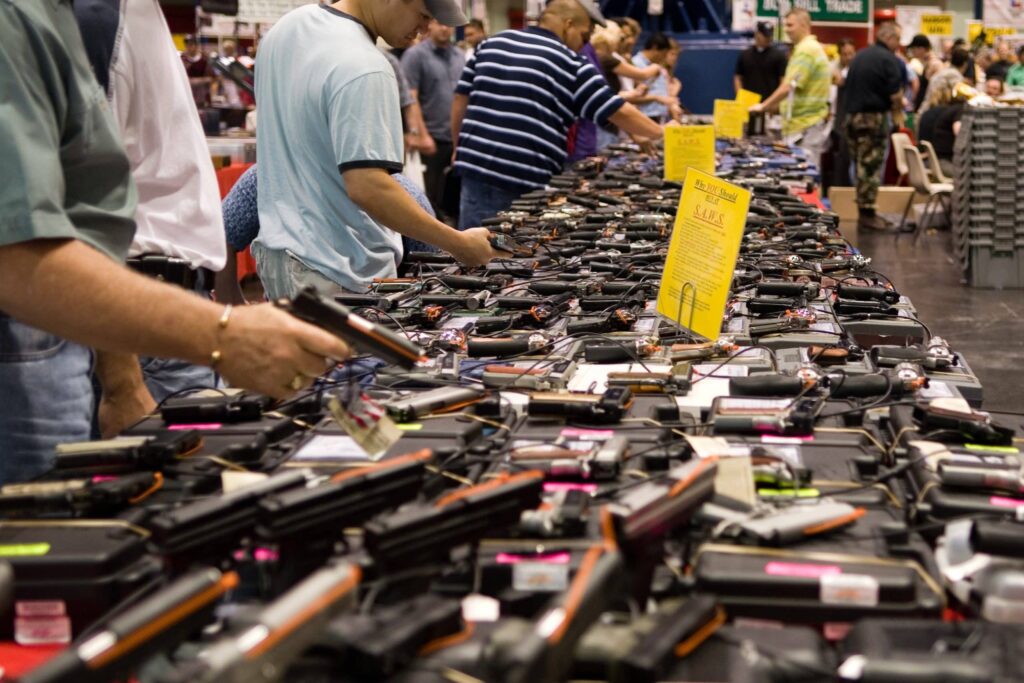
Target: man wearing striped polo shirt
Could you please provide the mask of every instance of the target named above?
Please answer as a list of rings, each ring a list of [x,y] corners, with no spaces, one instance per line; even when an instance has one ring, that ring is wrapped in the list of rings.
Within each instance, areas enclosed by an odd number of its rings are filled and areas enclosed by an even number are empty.
[[[592,0],[550,0],[536,27],[500,32],[483,42],[466,66],[456,90],[452,114],[452,133],[457,146],[455,166],[462,178],[460,229],[480,225],[482,220],[508,208],[513,200],[523,193],[544,187],[553,174],[560,173],[567,156],[567,131],[577,118],[589,119],[601,125],[610,123],[639,138],[661,137],[662,128],[609,89],[602,75],[578,52],[588,40],[594,22],[604,26],[604,18]]]

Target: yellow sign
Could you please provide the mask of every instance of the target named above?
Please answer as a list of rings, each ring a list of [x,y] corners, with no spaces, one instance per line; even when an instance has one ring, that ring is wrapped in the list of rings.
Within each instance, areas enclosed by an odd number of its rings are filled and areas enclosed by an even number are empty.
[[[985,40],[986,45],[992,45],[996,37],[1006,35],[1014,35],[1019,31],[1012,27],[985,26],[982,21],[972,20],[967,22],[967,42],[973,44],[984,29],[986,35]]]
[[[927,36],[953,36],[953,15],[950,13],[941,13],[939,14],[922,14],[920,19],[921,23],[921,33]]]
[[[760,94],[744,89],[740,89],[736,96],[735,100],[748,108],[753,105],[758,104],[763,100]]]
[[[996,37],[1009,35],[1015,35],[1019,32],[1017,28],[1004,26],[989,26],[985,25],[984,29],[986,33],[986,42],[990,45],[992,45]]]
[[[686,174],[657,301],[657,312],[707,339],[717,339],[720,332],[744,229],[751,196],[751,192],[703,172],[692,169]]]
[[[749,118],[748,107],[737,101],[716,99],[714,103],[713,120],[716,136],[724,138],[743,138],[743,126]]]
[[[693,168],[712,175],[715,170],[715,132],[713,126],[703,125],[690,125],[688,126],[670,126],[665,128],[665,179],[671,181],[683,181],[688,168]]]
[[[976,20],[969,20],[967,23],[967,40],[969,44],[972,44],[981,33],[983,29],[983,22]]]

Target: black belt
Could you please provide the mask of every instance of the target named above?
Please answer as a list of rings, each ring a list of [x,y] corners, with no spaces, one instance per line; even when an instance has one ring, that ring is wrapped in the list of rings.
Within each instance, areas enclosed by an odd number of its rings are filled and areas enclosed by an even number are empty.
[[[210,291],[213,286],[213,271],[203,268],[193,269],[189,261],[163,255],[141,255],[137,257],[128,258],[126,262],[128,267],[146,276],[175,285],[191,291]]]

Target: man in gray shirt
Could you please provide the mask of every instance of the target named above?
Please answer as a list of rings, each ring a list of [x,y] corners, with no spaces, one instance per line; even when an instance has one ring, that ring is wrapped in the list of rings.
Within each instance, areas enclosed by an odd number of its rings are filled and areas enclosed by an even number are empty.
[[[432,154],[422,153],[425,169],[424,180],[427,194],[436,212],[440,214],[444,190],[445,170],[450,164],[453,150],[450,121],[454,92],[465,64],[465,54],[452,45],[453,28],[432,20],[426,39],[405,52],[402,58],[402,68],[409,82],[411,93],[419,100],[428,132],[436,144],[436,152]]]
[[[346,345],[324,331],[301,322],[269,304],[232,309],[206,301],[183,290],[130,271],[121,264],[134,236],[137,195],[127,158],[103,92],[91,70],[70,0],[1,0],[0,9],[0,83],[4,110],[0,120],[0,471],[0,486],[37,477],[50,467],[55,445],[89,438],[93,406],[90,347],[103,351],[178,358],[215,367],[231,384],[282,398],[301,390],[326,369],[325,358],[341,359],[350,355]]]

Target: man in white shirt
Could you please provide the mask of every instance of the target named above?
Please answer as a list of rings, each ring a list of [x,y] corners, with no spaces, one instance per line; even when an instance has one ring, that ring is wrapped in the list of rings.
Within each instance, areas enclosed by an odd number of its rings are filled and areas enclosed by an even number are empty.
[[[108,97],[129,161],[138,193],[135,236],[129,252],[128,265],[138,271],[208,296],[213,284],[213,273],[225,267],[226,245],[218,184],[186,74],[174,45],[163,14],[156,0],[80,0],[74,6],[91,64]],[[142,358],[141,364],[151,399],[138,384],[129,393],[109,391],[111,382],[123,389],[132,367],[140,363],[133,357],[116,358],[100,353],[98,368],[106,399],[131,402],[134,406],[112,412],[141,412],[170,395],[188,388],[208,388],[216,386],[216,377],[212,369],[193,365],[177,360]],[[124,415],[124,419],[100,426],[107,433],[131,417]]]

